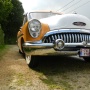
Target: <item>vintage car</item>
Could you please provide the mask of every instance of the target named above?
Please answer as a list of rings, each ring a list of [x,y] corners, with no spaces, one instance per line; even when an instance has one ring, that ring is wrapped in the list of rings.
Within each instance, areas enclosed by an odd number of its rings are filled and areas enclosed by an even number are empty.
[[[32,12],[24,14],[24,17],[23,24],[19,31],[18,30],[17,39],[17,43],[19,48],[19,52],[23,54],[25,57],[27,63],[30,68],[35,67],[37,64],[37,58],[33,57],[33,55],[68,55],[78,55],[80,57],[84,58],[85,61],[90,61],[90,41],[90,20],[86,17],[82,15],[76,14],[62,14],[58,12],[46,11],[48,12],[42,11],[38,11],[36,12]]]

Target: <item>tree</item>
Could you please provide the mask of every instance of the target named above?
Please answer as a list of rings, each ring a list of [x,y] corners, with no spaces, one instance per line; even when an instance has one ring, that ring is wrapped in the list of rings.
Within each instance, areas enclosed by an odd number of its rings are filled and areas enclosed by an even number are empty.
[[[16,41],[16,36],[19,29],[22,24],[23,19],[23,15],[24,11],[22,5],[22,3],[18,0],[11,0],[11,2],[13,6],[13,7],[7,19],[7,22],[6,26],[2,29],[4,29],[5,37],[5,42],[11,44],[15,43]],[[5,22],[3,22],[3,27],[5,24]]]
[[[5,21],[9,14],[12,8],[12,5],[11,0],[0,0],[0,23],[3,21]]]
[[[2,29],[2,25],[1,27],[3,21],[6,22],[7,20],[7,18],[13,6],[12,5],[11,0],[0,0],[0,45],[3,44],[4,44],[4,34]],[[5,28],[5,24],[6,24],[5,22],[4,26]]]
[[[1,24],[0,27],[0,45],[4,45],[4,35],[3,31],[1,27]]]

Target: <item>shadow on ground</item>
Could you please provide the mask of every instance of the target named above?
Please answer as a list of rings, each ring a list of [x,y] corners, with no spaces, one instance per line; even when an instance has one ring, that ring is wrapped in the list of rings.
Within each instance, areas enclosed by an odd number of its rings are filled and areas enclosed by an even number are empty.
[[[39,61],[39,66],[35,69],[33,69],[40,73],[42,73],[40,77],[38,77],[52,89],[50,90],[55,90],[53,89],[58,90],[88,90],[90,89],[90,85],[88,84],[90,81],[89,77],[90,75],[90,63],[83,61],[83,60],[76,57],[72,57],[58,56],[38,56],[37,58]]]
[[[85,69],[90,69],[90,63],[88,62],[86,62],[81,59],[75,57],[71,57],[59,56],[38,56],[36,57],[39,62],[39,66],[34,70],[42,72],[46,74],[49,74],[49,71],[51,75],[51,71],[53,74],[55,72],[56,75],[58,72],[63,72],[74,71],[78,70],[79,71],[80,70],[81,71]]]

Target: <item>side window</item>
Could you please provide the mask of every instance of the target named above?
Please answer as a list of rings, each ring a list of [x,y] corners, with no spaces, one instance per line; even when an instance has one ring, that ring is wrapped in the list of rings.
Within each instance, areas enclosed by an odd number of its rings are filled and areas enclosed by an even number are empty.
[[[23,25],[27,22],[27,15],[24,16]]]

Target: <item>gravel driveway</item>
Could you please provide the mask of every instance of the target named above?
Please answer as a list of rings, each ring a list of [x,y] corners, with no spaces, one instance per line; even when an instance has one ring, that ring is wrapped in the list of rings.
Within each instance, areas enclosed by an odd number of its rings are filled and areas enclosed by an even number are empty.
[[[38,77],[40,76],[38,75],[39,73],[34,70],[30,69],[26,64],[25,59],[18,53],[18,49],[17,46],[9,46],[12,48],[8,50],[2,58],[0,58],[0,90],[48,90],[47,84],[46,86]]]
[[[82,59],[75,58],[69,57],[39,57],[40,66],[39,66],[35,69],[34,70],[29,68],[26,64],[25,60],[18,52],[18,47],[16,45],[12,45],[5,54],[0,59],[0,90],[90,90],[90,63],[85,63],[87,62],[82,61]],[[42,60],[43,58],[43,62]]]

